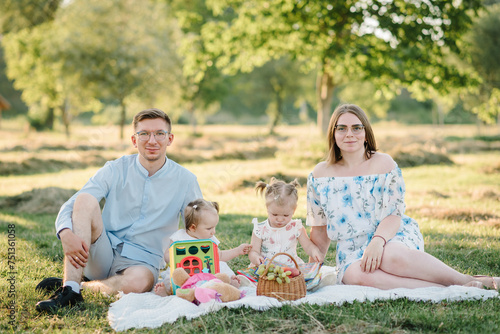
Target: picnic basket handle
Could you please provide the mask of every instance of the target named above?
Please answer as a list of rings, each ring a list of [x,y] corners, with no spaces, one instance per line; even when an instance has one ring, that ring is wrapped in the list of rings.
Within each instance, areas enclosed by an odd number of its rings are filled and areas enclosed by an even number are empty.
[[[296,268],[300,270],[298,265],[295,259],[290,255],[288,253],[280,252],[281,253],[276,253],[270,260],[268,264],[267,263],[266,268],[262,275],[262,276],[266,276],[268,272],[269,268],[271,264],[275,258],[276,257],[280,255],[285,255],[289,257],[293,262],[294,263]]]

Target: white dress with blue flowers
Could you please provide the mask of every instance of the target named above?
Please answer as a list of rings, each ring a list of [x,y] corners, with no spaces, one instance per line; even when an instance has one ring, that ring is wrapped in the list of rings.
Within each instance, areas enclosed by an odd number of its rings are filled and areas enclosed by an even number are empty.
[[[362,258],[364,252],[381,221],[389,215],[401,216],[401,226],[390,242],[398,241],[413,249],[424,250],[423,238],[417,222],[404,214],[405,210],[404,196],[405,192],[405,186],[400,168],[396,166],[390,173],[351,177],[313,177],[312,173],[308,176],[307,189],[307,218],[306,225],[311,226],[327,226],[328,237],[332,240],[337,241],[336,254],[337,272],[337,283],[341,284],[345,271],[349,265]]]

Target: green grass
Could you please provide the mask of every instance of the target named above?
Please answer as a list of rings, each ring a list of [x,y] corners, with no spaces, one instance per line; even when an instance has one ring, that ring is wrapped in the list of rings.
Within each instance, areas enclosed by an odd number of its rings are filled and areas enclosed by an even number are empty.
[[[407,191],[407,212],[419,222],[425,239],[426,250],[459,271],[470,274],[500,275],[500,173],[495,172],[500,164],[500,154],[491,151],[448,153],[454,164],[403,168]],[[156,329],[131,329],[129,333],[239,333],[243,332],[312,333],[426,333],[431,332],[454,333],[500,333],[500,298],[483,301],[429,303],[409,301],[405,299],[323,306],[303,305],[298,307],[286,306],[261,312],[246,308],[226,309],[188,321],[184,318]],[[305,138],[319,142],[308,127],[279,127],[279,137],[260,138],[264,131],[256,127],[228,127],[215,126],[206,128],[202,137],[190,138],[188,128],[176,127],[176,141],[170,151],[178,156],[200,154],[210,157],[227,157],[223,160],[205,159],[201,162],[185,162],[185,166],[197,175],[205,197],[221,204],[221,218],[217,234],[223,248],[229,248],[250,240],[253,217],[264,218],[266,213],[263,199],[255,194],[251,186],[256,181],[277,174],[305,178],[312,168],[315,160],[308,156],[301,159],[299,142]],[[113,332],[107,321],[108,306],[115,298],[84,292],[85,303],[79,309],[65,309],[54,315],[39,314],[35,309],[35,303],[48,297],[33,290],[40,280],[49,276],[62,276],[62,248],[54,233],[55,214],[28,214],[6,207],[0,209],[0,332],[71,333],[92,333]],[[50,172],[0,176],[0,199],[35,189],[55,186],[71,189],[79,189],[96,170],[95,166],[87,166],[80,169],[61,169]],[[1,158],[12,161],[35,156],[41,159],[63,159],[65,152],[48,150],[36,151],[37,147],[63,145],[64,137],[57,133],[42,134],[24,133],[8,127],[0,132],[1,138],[18,134],[17,143],[0,141]],[[461,136],[474,127],[449,126],[438,131],[431,127],[408,127],[378,124],[375,131],[385,136],[380,139],[382,151],[389,151],[391,142],[415,141],[415,135],[431,133],[432,137],[420,138],[423,148],[426,141],[447,136]],[[117,150],[112,147],[127,147],[113,138],[87,139],[84,133],[99,134],[105,130],[76,128],[70,156],[81,154],[80,145],[87,143],[103,147],[107,155],[119,155],[132,151],[128,148]],[[261,158],[249,153],[252,148],[256,153],[261,142],[267,147],[276,146],[277,152],[296,151],[294,157],[302,162],[295,164],[284,157],[273,158],[263,154]],[[8,259],[9,226],[15,225],[15,274],[10,274]],[[299,204],[295,217],[306,219],[306,184],[299,191]],[[241,256],[230,263],[233,269],[247,267],[249,260]],[[21,144],[27,148],[21,157],[8,149]],[[9,325],[9,306],[15,301],[14,326]],[[9,296],[10,284],[8,279],[13,275],[15,279],[15,297]],[[234,150],[247,153],[247,160],[235,160]],[[334,244],[326,260],[327,265],[334,265]],[[108,135],[116,135],[116,130],[106,130]],[[305,253],[299,248],[299,254],[305,259]]]

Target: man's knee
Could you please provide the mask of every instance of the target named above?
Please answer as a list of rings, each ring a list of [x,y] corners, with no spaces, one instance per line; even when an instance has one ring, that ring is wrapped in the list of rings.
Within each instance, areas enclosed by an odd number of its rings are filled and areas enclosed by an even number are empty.
[[[76,197],[74,205],[74,209],[84,209],[88,211],[86,212],[100,208],[99,203],[96,198],[92,195],[87,193],[81,193]]]
[[[139,293],[148,292],[152,290],[154,282],[154,277],[151,271],[145,267],[141,266],[135,266],[126,269],[123,273],[123,280],[122,290],[125,294],[130,293]]]

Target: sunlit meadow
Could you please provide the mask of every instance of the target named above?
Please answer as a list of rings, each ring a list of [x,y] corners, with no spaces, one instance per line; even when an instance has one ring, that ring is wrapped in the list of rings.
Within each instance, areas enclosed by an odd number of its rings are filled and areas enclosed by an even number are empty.
[[[131,129],[124,140],[118,140],[118,128],[75,126],[71,139],[66,139],[62,132],[40,133],[25,130],[17,122],[3,122],[0,132],[0,197],[1,309],[0,328],[2,332],[69,332],[96,333],[113,331],[107,321],[108,306],[116,298],[84,293],[85,302],[82,308],[61,311],[55,315],[41,315],[34,310],[36,302],[47,297],[33,289],[43,277],[62,275],[62,251],[53,226],[57,208],[67,197],[59,198],[61,189],[78,190],[106,160],[134,152],[130,139]],[[475,126],[407,126],[395,123],[382,123],[374,126],[381,151],[401,157],[400,166],[406,166],[401,152],[417,152],[450,159],[452,163],[426,164],[402,168],[406,183],[407,213],[418,220],[425,238],[426,250],[461,272],[472,274],[500,275],[500,142],[494,128],[482,128],[479,137]],[[315,164],[323,158],[324,142],[312,125],[278,127],[276,136],[268,136],[266,127],[207,125],[201,128],[202,136],[191,136],[189,126],[174,126],[175,141],[166,153],[196,174],[205,197],[221,204],[221,220],[217,233],[222,248],[229,248],[250,240],[253,217],[265,218],[265,201],[254,192],[253,186],[257,180],[268,181],[270,177],[297,178],[302,184],[296,217],[305,220],[306,210],[305,179]],[[477,302],[421,303],[402,300],[356,303],[343,305],[286,307],[263,312],[247,309],[224,310],[189,321],[182,319],[153,330],[141,329],[128,332],[217,333],[264,332],[269,331],[281,333],[362,332],[380,333],[433,332],[500,333],[500,298]],[[248,258],[241,257],[229,263],[235,269],[248,266]],[[14,272],[9,267],[9,248],[15,248]],[[332,244],[326,264],[334,265],[334,248]],[[299,249],[299,254],[305,259],[305,253]],[[13,240],[16,246],[6,246]]]

